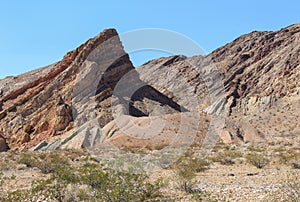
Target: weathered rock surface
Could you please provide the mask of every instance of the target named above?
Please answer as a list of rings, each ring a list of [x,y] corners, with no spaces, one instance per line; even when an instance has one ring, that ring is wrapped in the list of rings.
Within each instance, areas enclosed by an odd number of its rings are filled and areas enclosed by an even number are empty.
[[[98,36],[88,41],[77,49],[66,54],[62,61],[58,62],[54,66],[46,67],[40,77],[32,81],[30,79],[18,88],[11,89],[0,99],[0,103],[2,107],[0,125],[5,138],[12,149],[19,149],[31,147],[44,140],[50,139],[53,136],[59,135],[69,130],[68,126],[72,127],[72,112],[71,108],[72,90],[71,84],[73,83],[77,74],[80,70],[81,65],[94,48],[105,41],[117,35],[116,30],[106,30]],[[131,63],[128,62],[127,68],[132,68]],[[22,75],[22,79],[26,77],[26,75]]]
[[[292,96],[300,93],[300,84],[299,80],[300,76],[300,23],[275,32],[254,32],[242,36],[230,43],[214,51],[206,57],[198,56],[185,59],[184,57],[177,56],[173,57],[157,59],[144,64],[139,70],[142,79],[159,88],[160,85],[170,87],[172,90],[179,87],[184,88],[188,83],[200,98],[210,93],[206,91],[209,84],[204,82],[204,79],[211,78],[204,74],[206,70],[213,70],[211,63],[217,68],[220,73],[220,77],[213,78],[213,82],[217,82],[220,78],[223,81],[226,93],[226,97],[234,99],[231,108],[239,104],[238,100],[246,99],[251,101],[261,99],[265,105],[271,105],[274,100],[287,96]],[[186,83],[173,83],[168,80],[174,79],[179,74],[185,79]],[[156,74],[156,72],[168,72],[162,75]],[[182,94],[185,91],[177,91]],[[160,68],[166,69],[161,71]],[[152,76],[154,73],[156,77]]]
[[[197,104],[199,108],[209,114],[219,114],[223,112],[228,118],[226,125],[231,129],[222,132],[221,137],[224,141],[230,143],[233,139],[245,141],[262,141],[266,137],[259,129],[273,127],[272,122],[274,123],[278,116],[273,115],[282,109],[280,108],[288,105],[281,116],[286,116],[290,123],[299,122],[299,117],[295,119],[288,115],[294,113],[294,107],[298,106],[300,90],[300,24],[296,24],[274,32],[254,32],[242,36],[230,43],[218,49],[206,56],[197,56],[189,58],[185,58],[181,56],[175,56],[153,60],[144,64],[137,70],[141,73],[141,78],[165,94],[169,92],[176,92],[178,100],[175,99],[178,103],[190,110],[196,107],[191,107],[189,102],[185,99],[186,91],[194,92],[198,100]],[[261,113],[269,114],[270,124],[263,127],[259,127],[261,121],[255,120],[255,116],[260,117]],[[174,82],[180,76],[182,77],[181,82]],[[220,94],[224,93],[224,96],[217,97],[218,92]],[[296,126],[292,129],[296,131],[300,128]],[[263,130],[271,136],[271,131]],[[212,73],[216,68],[219,73]],[[217,84],[221,81],[222,85]],[[157,75],[155,78],[151,75]]]
[[[75,50],[67,53],[61,61],[53,65],[17,77],[1,80],[2,97],[0,99],[0,124],[1,132],[7,143],[12,150],[19,150],[31,148],[44,141],[49,142],[57,136],[67,134],[73,129],[79,128],[83,124],[97,118],[98,124],[101,128],[114,119],[112,111],[119,108],[129,115],[138,116],[146,116],[152,113],[152,106],[158,105],[163,107],[167,113],[172,113],[181,111],[181,107],[175,102],[152,87],[141,81],[130,60],[128,55],[124,51],[116,30],[112,29],[108,29],[88,41]],[[120,86],[118,91],[114,92],[114,90],[121,79],[125,74],[129,75],[124,86]],[[74,141],[69,146],[75,146],[78,141],[77,147],[81,147],[80,140]],[[128,93],[133,93],[131,97],[127,98]],[[83,139],[89,132],[86,135],[78,134]],[[76,137],[67,138],[68,141]],[[111,106],[116,102],[116,107]],[[10,86],[14,83],[14,87]],[[86,142],[83,146],[87,146]]]
[[[89,40],[75,50],[67,53],[61,61],[49,66],[15,77],[10,77],[0,80],[0,137],[1,148],[19,150],[32,148],[37,149],[78,148],[93,146],[107,141],[119,146],[134,146],[133,141],[140,146],[144,143],[131,139],[124,145],[129,136],[121,133],[122,127],[115,123],[116,118],[130,115],[134,123],[144,125],[149,122],[150,116],[174,121],[165,125],[171,126],[163,130],[163,134],[170,134],[177,130],[176,125],[180,112],[199,114],[206,120],[216,117],[223,119],[226,126],[219,135],[225,143],[256,141],[265,141],[271,132],[265,128],[271,128],[280,115],[278,109],[286,114],[293,114],[284,118],[294,127],[288,129],[294,134],[299,134],[299,115],[295,111],[299,105],[300,83],[300,24],[296,24],[275,32],[253,32],[243,36],[205,56],[196,56],[189,58],[182,56],[174,56],[152,60],[135,69],[123,48],[117,33],[114,29],[105,30],[97,36]],[[168,143],[167,136],[162,135],[165,138],[149,140],[148,145],[161,142]],[[261,116],[268,117],[269,121],[265,127],[261,127]],[[206,132],[199,129],[198,136],[203,138]],[[206,128],[206,122],[199,121],[199,127]],[[204,111],[207,115],[200,114]],[[287,129],[283,127],[282,131]]]
[[[5,96],[11,93],[12,92],[16,91],[33,82],[43,77],[44,77],[55,69],[55,64],[54,64],[46,67],[37,69],[27,73],[17,76],[10,76],[3,79],[0,79],[0,98]]]

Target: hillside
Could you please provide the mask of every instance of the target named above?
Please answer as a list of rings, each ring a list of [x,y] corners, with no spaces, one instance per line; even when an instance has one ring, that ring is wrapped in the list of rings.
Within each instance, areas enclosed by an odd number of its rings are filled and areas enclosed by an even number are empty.
[[[256,31],[242,36],[205,56],[186,57],[181,55],[155,59],[135,68],[126,52],[115,29],[107,29],[64,56],[62,60],[54,64],[18,76],[8,77],[0,81],[0,201],[256,201],[300,201],[300,124],[300,24],[295,24],[277,31],[260,32]]]

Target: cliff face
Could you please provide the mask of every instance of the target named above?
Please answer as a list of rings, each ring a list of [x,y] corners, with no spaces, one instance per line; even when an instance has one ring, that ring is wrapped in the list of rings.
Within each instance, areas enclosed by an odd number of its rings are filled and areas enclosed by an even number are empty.
[[[136,116],[146,116],[151,113],[150,106],[162,103],[165,107],[166,111],[173,113],[181,110],[179,105],[150,86],[146,85],[139,79],[139,75],[135,71],[127,53],[125,53],[116,30],[112,29],[102,31],[98,36],[89,40],[73,51],[67,53],[61,61],[55,64],[15,77],[9,77],[0,81],[0,87],[1,93],[0,104],[1,108],[0,115],[0,134],[7,144],[13,150],[19,150],[31,148],[41,142],[50,142],[57,137],[79,127],[87,122],[96,118],[101,128],[114,119],[112,112],[113,109],[112,104],[117,97],[119,101],[119,108],[129,115]],[[125,74],[129,74],[125,85],[118,88],[123,90],[115,91],[115,96],[113,96],[113,92],[117,84]],[[126,99],[124,92],[129,92],[134,92],[131,100]],[[132,91],[137,88],[143,87],[138,92]]]
[[[278,109],[284,109],[284,114],[292,114],[291,123],[294,127],[293,132],[298,130],[297,123],[299,116],[296,112],[299,105],[300,83],[300,25],[296,24],[276,32],[254,32],[240,37],[234,41],[218,49],[207,56],[197,56],[189,58],[182,56],[174,56],[150,61],[135,70],[128,56],[124,51],[117,33],[114,29],[105,30],[97,36],[89,40],[75,50],[67,53],[61,61],[49,66],[15,77],[10,77],[0,80],[0,151],[29,149],[43,142],[44,146],[51,142],[56,141],[54,148],[62,147],[66,140],[75,139],[68,147],[79,147],[95,144],[100,138],[118,140],[118,129],[114,124],[114,114],[123,114],[138,117],[133,120],[143,125],[150,120],[144,116],[161,116],[161,110],[166,114],[175,114],[164,116],[164,119],[180,120],[177,113],[189,111],[198,115],[202,110],[208,114],[217,114],[224,109],[227,111],[226,126],[224,130],[220,135],[224,142],[245,141],[256,139],[263,139],[270,131],[259,125],[258,114],[268,120],[267,127],[272,128],[271,124],[279,115]],[[92,127],[83,134],[84,139],[76,140],[77,128],[95,118],[100,128],[95,132]],[[176,124],[170,123],[170,127],[164,133],[168,136],[168,131],[176,131]],[[224,99],[218,100],[218,94],[224,90]],[[216,84],[221,81],[225,85],[223,90]],[[187,94],[191,95],[198,102],[191,102]],[[212,61],[218,73],[211,71]],[[277,114],[271,119],[267,119],[270,113]],[[176,82],[180,76],[185,82]],[[68,138],[57,141],[61,135]],[[208,128],[207,124],[202,124],[201,128]],[[93,133],[93,144],[89,136]],[[210,81],[206,80],[207,73]]]
[[[28,148],[33,146],[42,140],[46,140],[53,136],[59,135],[70,129],[72,120],[72,111],[71,107],[72,89],[70,86],[74,82],[82,64],[86,58],[92,51],[97,46],[107,40],[117,35],[116,30],[106,30],[94,38],[89,40],[74,51],[67,53],[61,61],[48,67],[22,75],[18,77],[4,79],[0,83],[13,84],[14,87],[1,86],[3,94],[0,100],[2,110],[0,117],[1,133],[11,149],[17,149]],[[133,68],[127,56],[127,67],[122,71],[127,71]]]

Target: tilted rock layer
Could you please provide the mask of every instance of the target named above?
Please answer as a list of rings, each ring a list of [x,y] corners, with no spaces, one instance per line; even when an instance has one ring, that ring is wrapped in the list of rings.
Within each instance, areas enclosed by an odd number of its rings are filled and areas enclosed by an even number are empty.
[[[105,30],[76,49],[66,54],[61,61],[49,66],[15,77],[10,77],[0,80],[0,151],[29,149],[33,147],[40,148],[51,142],[53,148],[69,148],[90,146],[98,141],[102,142],[110,139],[116,145],[123,145],[124,139],[128,139],[115,124],[115,114],[120,114],[134,116],[133,121],[145,126],[148,121],[147,116],[163,116],[170,120],[180,112],[188,111],[206,116],[202,111],[215,116],[226,110],[225,128],[219,135],[222,140],[227,143],[235,142],[262,141],[271,134],[274,127],[273,123],[284,113],[290,114],[286,119],[290,117],[289,130],[297,135],[299,131],[297,107],[299,107],[300,87],[300,24],[296,24],[275,32],[253,32],[243,36],[205,56],[196,56],[189,58],[182,56],[176,56],[151,60],[135,70],[127,54],[123,48],[117,33],[114,29]],[[175,118],[177,122],[169,125],[169,129],[162,132],[164,135],[155,142],[147,141],[159,148],[158,141],[168,142],[168,130],[175,130],[179,118]],[[100,129],[93,129],[93,124],[89,124],[90,130],[85,130],[84,134],[76,130],[91,120],[97,120]],[[263,126],[259,125],[261,116],[270,121]],[[200,128],[208,128],[207,124],[199,120]],[[129,140],[128,145],[132,146],[134,140]],[[286,130],[286,127],[279,127],[281,131]],[[205,132],[201,130],[201,138]],[[202,121],[210,119],[205,117]],[[211,69],[212,64],[216,69]],[[135,141],[141,145],[145,144]],[[69,145],[64,144],[69,141]]]
[[[300,24],[296,24],[275,32],[254,32],[242,36],[230,43],[214,51],[210,54],[206,56],[197,56],[186,59],[178,56],[158,59],[145,63],[142,67],[138,69],[142,78],[161,91],[166,94],[171,91],[177,91],[174,89],[185,89],[188,85],[190,91],[195,92],[199,100],[199,107],[208,113],[213,114],[224,109],[227,116],[225,130],[221,133],[226,142],[239,141],[261,140],[275,132],[278,134],[283,131],[299,134],[299,110],[300,84]],[[221,79],[224,90],[225,101],[220,100],[215,102],[211,98],[215,92],[214,87]],[[219,73],[213,76],[204,74],[211,69],[211,66],[217,67]],[[174,84],[173,81],[178,77],[178,73],[182,76],[185,82],[178,82]],[[177,101],[190,110],[189,103],[181,99]],[[283,119],[290,124],[291,128],[277,122]],[[185,91],[178,91],[178,97],[184,97]],[[262,119],[268,120],[268,124],[262,125]],[[159,69],[161,74],[156,74],[158,77],[152,77]],[[279,127],[274,131],[275,125]],[[196,64],[197,70],[193,65]],[[163,65],[163,71],[160,70]]]
[[[113,120],[112,107],[113,98],[112,94],[115,87],[121,78],[126,74],[130,72],[130,84],[143,86],[143,91],[135,92],[132,101],[122,98],[122,92],[116,92],[117,96],[121,99],[120,104],[127,103],[129,114],[137,116],[147,116],[150,112],[146,106],[157,103],[163,102],[166,110],[170,113],[180,111],[180,106],[150,86],[144,84],[136,73],[127,53],[125,53],[117,33],[115,29],[108,29],[88,41],[75,50],[67,53],[61,61],[50,66],[15,77],[9,77],[0,81],[1,87],[0,110],[0,134],[4,138],[7,145],[13,150],[30,148],[44,141],[51,141],[53,137],[62,135],[96,117],[98,120],[98,124],[102,127]],[[133,86],[127,85],[122,91],[129,91]],[[88,109],[92,109],[93,113],[87,113]],[[143,104],[144,100],[151,104]],[[139,110],[135,106],[141,106]]]
[[[20,88],[9,90],[7,92],[3,89],[4,95],[0,100],[2,106],[1,117],[1,131],[11,149],[29,148],[42,141],[48,139],[52,136],[60,135],[72,128],[73,116],[71,103],[73,91],[72,84],[73,86],[77,76],[83,71],[81,67],[83,63],[92,51],[101,44],[109,39],[113,38],[110,44],[105,44],[109,51],[122,51],[124,56],[120,60],[125,61],[118,68],[118,74],[124,74],[134,68],[133,67],[127,54],[125,54],[118,38],[115,30],[111,29],[104,31],[94,38],[89,40],[74,51],[67,53],[61,61],[49,67],[37,76],[30,77],[32,73],[21,75],[19,80],[25,84]],[[115,70],[112,68],[108,73]]]

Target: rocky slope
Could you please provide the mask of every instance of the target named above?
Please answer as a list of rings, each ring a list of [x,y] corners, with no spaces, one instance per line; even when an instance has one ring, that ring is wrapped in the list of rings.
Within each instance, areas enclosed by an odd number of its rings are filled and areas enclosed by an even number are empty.
[[[166,111],[170,113],[181,111],[180,106],[150,86],[146,85],[140,81],[128,56],[124,51],[117,33],[114,29],[108,29],[88,41],[75,50],[67,53],[61,61],[53,65],[15,77],[11,77],[1,80],[0,87],[2,94],[0,101],[1,110],[0,115],[1,140],[3,143],[2,150],[6,150],[8,147],[13,150],[29,149],[41,142],[51,142],[53,138],[71,131],[91,119],[97,117],[98,125],[102,127],[113,120],[112,107],[113,91],[116,85],[125,74],[131,72],[131,84],[143,86],[143,90],[135,93],[130,104],[122,96],[122,92],[116,95],[120,101],[119,105],[126,103],[128,114],[135,116],[144,116],[150,113],[147,107],[157,103],[162,103]],[[129,91],[135,86],[128,86],[123,91]],[[92,113],[86,113],[87,109],[94,109]]]
[[[296,24],[275,32],[254,32],[242,36],[230,43],[216,50],[207,56],[197,56],[186,59],[178,56],[153,60],[145,64],[137,70],[141,73],[141,78],[149,83],[161,91],[165,93],[189,86],[193,92],[197,95],[199,107],[208,113],[213,114],[223,109],[228,117],[225,129],[221,135],[225,142],[237,141],[260,140],[270,136],[273,131],[276,120],[285,117],[287,122],[291,123],[291,128],[283,127],[275,133],[286,130],[291,133],[295,132],[299,134],[299,110],[300,80],[300,24]],[[215,91],[213,85],[221,80],[224,85],[225,102],[212,102],[211,95]],[[215,66],[218,70],[220,75],[214,76],[206,76],[205,73],[213,68],[210,66]],[[185,82],[173,82],[178,76],[180,74]],[[267,125],[261,126],[262,119],[269,120]],[[178,97],[183,97],[186,91],[179,91]],[[178,102],[190,109],[187,102]],[[154,73],[158,77],[151,77]],[[205,81],[209,79],[211,83]],[[265,119],[261,117],[263,115]]]
[[[182,56],[174,56],[150,61],[135,70],[128,56],[124,51],[116,31],[112,29],[105,30],[94,38],[89,40],[74,51],[67,53],[61,61],[50,66],[15,77],[10,77],[0,80],[0,150],[4,151],[8,149],[19,150],[35,147],[35,149],[78,148],[92,146],[106,141],[111,142],[118,146],[145,146],[146,143],[129,138],[121,132],[131,127],[127,124],[119,126],[115,120],[115,115],[125,117],[126,124],[130,120],[143,126],[147,125],[152,117],[159,117],[163,120],[169,121],[162,134],[156,141],[148,141],[150,145],[169,144],[168,139],[179,127],[183,112],[189,112],[200,116],[191,121],[199,130],[197,135],[202,141],[209,128],[207,122],[215,117],[221,117],[226,124],[219,134],[222,140],[227,143],[235,142],[264,141],[277,135],[282,135],[282,131],[287,131],[295,137],[299,136],[299,118],[300,76],[300,24],[296,24],[275,32],[254,32],[242,36],[230,43],[216,50],[207,56],[196,56],[189,58]],[[276,123],[280,118],[289,121],[287,125],[278,127]],[[222,120],[213,123],[222,126]],[[129,115],[137,118],[132,118],[122,115]]]
[[[157,70],[159,66],[163,66],[169,71],[174,69],[181,73],[194,88],[199,96],[203,94],[202,90],[205,83],[201,82],[201,75],[195,75],[195,71],[191,68],[192,64],[197,62],[197,68],[207,68],[209,61],[213,62],[220,72],[223,80],[227,98],[233,97],[235,101],[240,98],[261,97],[272,96],[273,100],[287,96],[293,96],[299,94],[300,87],[299,80],[300,73],[299,69],[300,57],[300,25],[296,24],[275,32],[254,32],[242,36],[230,43],[214,51],[206,57],[198,56],[186,59],[177,56],[169,58],[165,58],[154,60],[143,65],[148,68],[141,68],[141,74],[144,79],[156,83],[160,84],[164,82],[165,77],[161,76],[158,79],[149,75]]]

